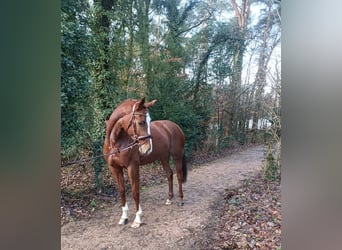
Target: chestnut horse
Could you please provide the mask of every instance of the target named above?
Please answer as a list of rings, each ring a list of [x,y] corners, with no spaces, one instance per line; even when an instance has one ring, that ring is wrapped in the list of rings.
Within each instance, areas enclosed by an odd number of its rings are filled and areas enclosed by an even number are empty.
[[[103,152],[109,168],[115,178],[121,198],[122,214],[118,224],[126,224],[128,220],[128,208],[126,200],[123,170],[126,167],[132,188],[133,198],[135,202],[136,214],[132,227],[138,228],[142,222],[141,218],[142,214],[139,197],[139,166],[160,160],[167,176],[169,187],[169,194],[165,204],[170,205],[173,197],[173,172],[169,164],[170,155],[173,158],[176,168],[179,187],[179,204],[183,206],[183,196],[182,185],[186,180],[187,174],[187,170],[184,152],[185,137],[179,126],[171,121],[165,120],[150,122],[151,120],[148,109],[156,103],[156,99],[146,104],[144,98],[140,100],[129,99],[123,102],[115,109],[106,124],[106,136],[103,148]]]

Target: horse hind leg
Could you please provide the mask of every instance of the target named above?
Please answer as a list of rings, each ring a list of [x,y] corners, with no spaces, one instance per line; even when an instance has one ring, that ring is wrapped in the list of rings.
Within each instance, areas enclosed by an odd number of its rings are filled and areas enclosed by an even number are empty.
[[[163,168],[166,173],[168,181],[169,190],[168,195],[168,199],[167,199],[165,204],[167,205],[171,205],[172,203],[172,198],[174,197],[173,188],[173,172],[171,168],[170,167],[169,162],[169,158],[161,160],[161,161]]]
[[[179,200],[178,204],[179,206],[183,206],[184,205],[183,198],[184,197],[182,187],[182,183],[185,183],[187,178],[187,169],[185,157],[184,155],[182,158],[174,158],[174,161],[176,166],[177,176],[179,188],[179,196],[178,198]]]

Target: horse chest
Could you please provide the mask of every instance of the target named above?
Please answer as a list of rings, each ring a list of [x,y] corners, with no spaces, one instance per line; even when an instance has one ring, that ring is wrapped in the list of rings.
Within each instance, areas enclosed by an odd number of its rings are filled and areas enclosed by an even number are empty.
[[[131,165],[136,164],[134,165],[138,165],[139,159],[138,153],[130,153],[124,152],[120,152],[115,154],[114,154],[111,159],[113,165],[119,166],[125,168],[126,168]]]

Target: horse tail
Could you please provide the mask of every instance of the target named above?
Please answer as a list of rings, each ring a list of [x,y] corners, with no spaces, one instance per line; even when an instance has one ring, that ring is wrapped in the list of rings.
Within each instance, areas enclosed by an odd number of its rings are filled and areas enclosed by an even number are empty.
[[[182,163],[182,168],[183,182],[184,184],[187,180],[187,166],[186,162],[185,153],[183,156]]]

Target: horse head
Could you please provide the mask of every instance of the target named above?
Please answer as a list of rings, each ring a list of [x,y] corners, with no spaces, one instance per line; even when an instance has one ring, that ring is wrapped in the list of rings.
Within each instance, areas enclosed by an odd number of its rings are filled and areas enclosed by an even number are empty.
[[[135,101],[132,107],[131,112],[122,116],[115,124],[111,132],[110,137],[110,145],[112,146],[120,139],[120,135],[123,136],[129,136],[130,140],[135,144],[139,145],[139,151],[140,155],[149,155],[152,151],[152,147],[151,126],[150,128],[151,119],[148,110],[148,108],[152,107],[156,102],[156,100],[150,101],[152,102],[145,103],[145,98],[140,99],[142,100]]]

